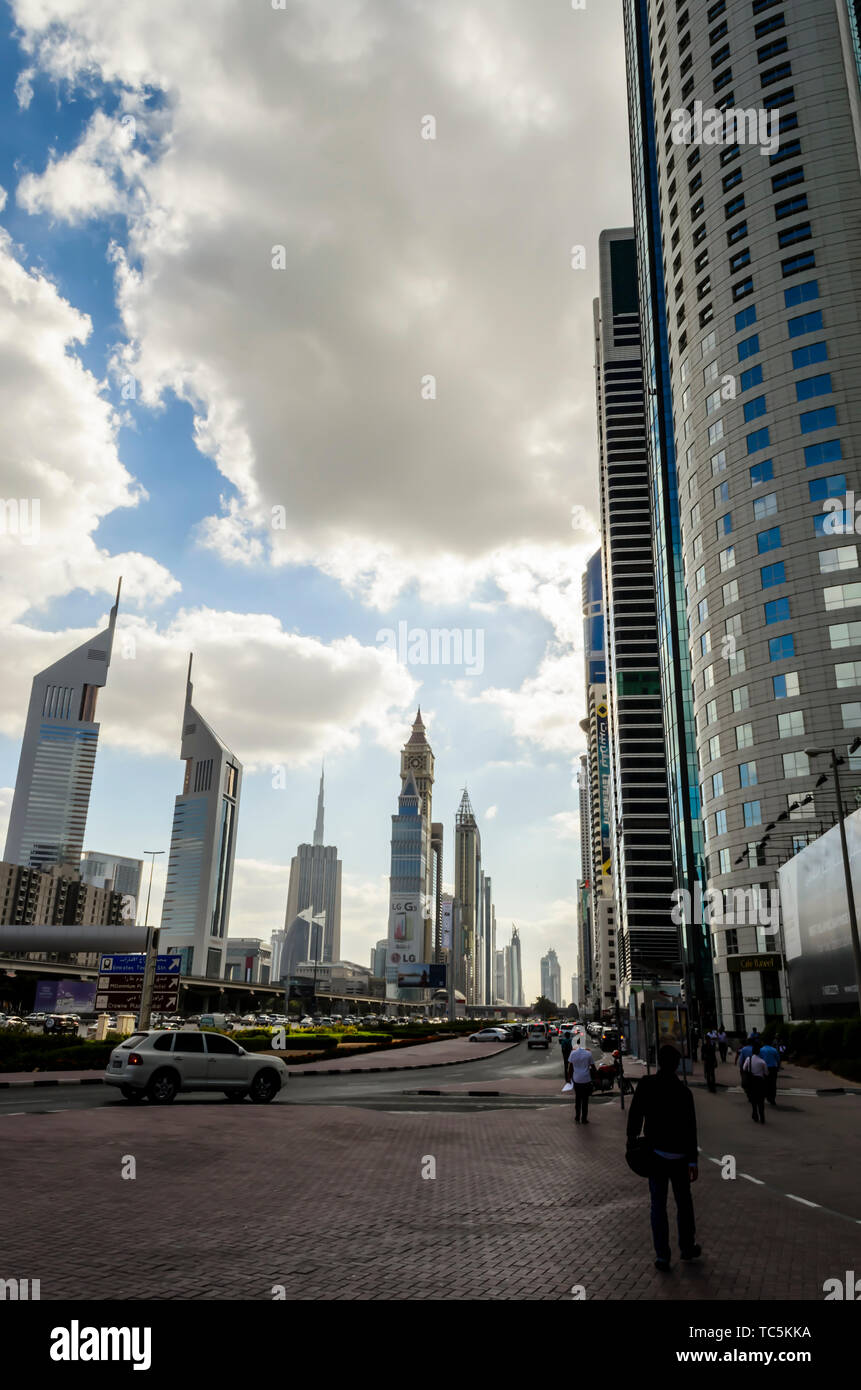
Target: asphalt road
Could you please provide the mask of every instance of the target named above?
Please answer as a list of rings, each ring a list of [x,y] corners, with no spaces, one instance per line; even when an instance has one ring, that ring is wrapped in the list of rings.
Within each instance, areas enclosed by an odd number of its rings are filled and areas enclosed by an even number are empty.
[[[462,1064],[369,1074],[364,1072],[341,1075],[308,1074],[291,1078],[273,1105],[348,1105],[385,1111],[457,1113],[465,1111],[532,1108],[571,1103],[561,1092],[563,1081],[561,1055],[556,1041],[547,1049],[529,1049],[524,1041],[504,1052]],[[114,1087],[74,1084],[45,1087],[16,1086],[0,1091],[0,1115],[55,1113],[69,1109],[84,1110],[105,1107],[128,1107]],[[559,1080],[559,1094],[478,1097],[466,1095],[419,1096],[414,1092],[470,1082],[479,1083],[531,1078]],[[229,1105],[221,1092],[178,1095],[174,1106]],[[610,1099],[595,1097],[595,1104]],[[601,1049],[592,1049],[597,1058]]]

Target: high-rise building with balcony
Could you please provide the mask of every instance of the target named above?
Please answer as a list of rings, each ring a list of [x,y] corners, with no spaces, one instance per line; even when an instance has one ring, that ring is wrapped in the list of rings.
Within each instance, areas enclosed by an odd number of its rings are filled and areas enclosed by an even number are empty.
[[[9,862],[41,870],[62,864],[77,872],[82,852],[100,727],[96,720],[97,691],[106,684],[111,658],[120,592],[120,586],[105,630],[37,674],[33,679],[6,842],[4,859]]]
[[[652,541],[651,502],[645,424],[636,253],[632,230],[603,231],[599,241],[600,296],[594,302],[606,693],[610,767],[612,894],[615,907],[615,949],[608,952],[608,965],[613,965],[621,1004],[627,1009],[634,987],[655,976],[677,982],[681,969],[679,930],[672,920],[674,878],[663,723]]]
[[[657,544],[658,614],[677,863],[688,871],[679,881],[693,895],[697,873],[724,902],[719,921],[711,920],[719,1018],[741,1032],[786,1010],[778,936],[755,908],[776,881],[776,864],[830,824],[837,812],[833,786],[805,750],[835,747],[847,759],[846,786],[853,802],[861,766],[846,750],[861,726],[861,587],[856,534],[831,532],[824,507],[859,489],[858,460],[861,437],[861,339],[857,322],[861,275],[861,101],[857,12],[851,0],[735,0],[679,6],[664,0],[624,0],[635,218]],[[691,919],[682,925],[690,957],[700,954],[706,931]],[[760,968],[743,968],[754,951],[763,958]],[[697,751],[698,778],[686,749]]]
[[[182,728],[181,756],[185,764],[183,791],[176,797],[161,923],[161,951],[182,956],[182,973],[210,978],[223,978],[231,901],[242,766],[193,705],[192,660],[190,656]]]

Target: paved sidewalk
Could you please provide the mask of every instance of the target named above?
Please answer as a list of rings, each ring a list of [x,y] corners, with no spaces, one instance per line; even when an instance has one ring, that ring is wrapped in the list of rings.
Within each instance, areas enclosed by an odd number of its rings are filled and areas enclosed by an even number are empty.
[[[741,1178],[725,1182],[717,1165],[704,1162],[694,1195],[703,1259],[660,1275],[653,1267],[646,1184],[624,1165],[624,1129],[618,1106],[595,1105],[587,1127],[575,1126],[567,1108],[470,1114],[414,1114],[295,1104],[260,1107],[208,1102],[156,1109],[116,1107],[4,1118],[4,1198],[16,1217],[4,1230],[4,1268],[41,1281],[41,1299],[272,1300],[277,1285],[298,1300],[567,1300],[580,1284],[588,1300],[706,1301],[727,1298],[780,1303],[823,1299],[823,1281],[861,1268],[861,1227]],[[760,1147],[778,1136],[749,1124],[743,1138]],[[725,1095],[705,1098],[716,1113],[745,1108]],[[130,1156],[136,1161],[135,1180],[123,1180]],[[820,1131],[818,1143],[828,1149],[830,1132]]]

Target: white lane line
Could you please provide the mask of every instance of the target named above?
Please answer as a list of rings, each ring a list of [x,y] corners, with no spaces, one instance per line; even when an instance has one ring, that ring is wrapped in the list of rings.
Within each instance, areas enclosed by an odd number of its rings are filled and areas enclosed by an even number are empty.
[[[748,1180],[757,1185],[765,1185],[763,1180],[756,1178],[751,1175],[745,1173],[741,1173],[740,1176]]]
[[[28,1112],[2,1112],[4,1117],[15,1117],[23,1115]]]
[[[783,1194],[788,1198],[809,1207],[815,1208],[819,1208],[821,1204],[816,1203],[795,1195],[793,1194]]]

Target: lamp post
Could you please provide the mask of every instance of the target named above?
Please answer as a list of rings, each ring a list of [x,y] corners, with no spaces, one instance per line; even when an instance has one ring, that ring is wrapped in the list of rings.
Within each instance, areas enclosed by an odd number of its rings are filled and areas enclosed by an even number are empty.
[[[839,773],[839,767],[845,762],[844,758],[838,757],[835,748],[804,750],[808,758],[829,755],[833,774],[837,799],[838,817],[849,917],[849,921],[856,979],[859,991],[858,1006],[861,1011],[861,943],[859,937],[855,898],[851,875],[851,870],[845,826],[845,820]],[[850,754],[855,752],[861,745],[861,738],[856,738],[849,749]]]
[[[138,1025],[142,1031],[148,1030],[150,1025],[153,989],[156,971],[160,931],[157,927],[150,930],[148,920],[155,857],[161,855],[165,851],[144,851],[145,855],[152,857],[145,912],[146,946],[146,958],[142,985],[141,1002]]]

